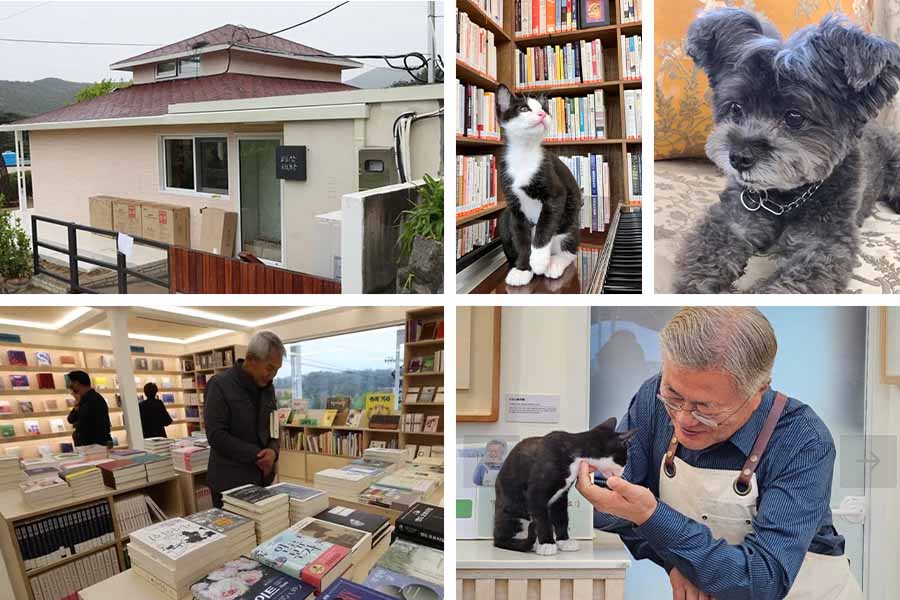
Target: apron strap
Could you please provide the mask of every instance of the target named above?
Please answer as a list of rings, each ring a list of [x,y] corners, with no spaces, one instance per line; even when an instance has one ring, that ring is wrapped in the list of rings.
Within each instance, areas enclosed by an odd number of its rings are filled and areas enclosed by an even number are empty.
[[[755,442],[751,452],[734,484],[735,492],[742,496],[747,494],[751,491],[750,481],[758,466],[761,457],[773,433],[788,400],[784,394],[776,391],[776,396],[763,427]],[[664,470],[666,475],[671,478],[675,476],[675,467],[674,460],[678,445],[677,437],[673,435],[668,446],[664,461]]]
[[[762,455],[773,433],[779,419],[787,403],[787,396],[777,391],[776,396],[765,423],[755,442],[750,455],[745,462],[740,474],[734,484],[735,491],[740,495],[746,495],[751,490],[750,481],[758,466]]]

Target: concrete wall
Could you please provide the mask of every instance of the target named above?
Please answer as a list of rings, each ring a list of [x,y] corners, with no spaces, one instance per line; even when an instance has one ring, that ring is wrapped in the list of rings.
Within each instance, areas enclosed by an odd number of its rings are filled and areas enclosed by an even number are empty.
[[[201,76],[215,75],[227,72],[267,76],[272,77],[303,79],[319,81],[341,82],[341,69],[336,66],[302,61],[237,50],[232,50],[230,68],[228,62],[228,53],[224,51],[201,54],[200,69]],[[133,71],[133,82],[137,84],[154,83],[155,79],[155,64],[136,66]]]

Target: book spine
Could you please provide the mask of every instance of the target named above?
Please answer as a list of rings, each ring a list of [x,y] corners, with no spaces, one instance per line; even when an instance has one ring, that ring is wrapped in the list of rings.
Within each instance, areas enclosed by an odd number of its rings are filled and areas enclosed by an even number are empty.
[[[399,520],[396,524],[396,531],[398,536],[413,542],[422,544],[440,550],[444,550],[444,542],[443,533],[438,533],[407,523],[401,523]]]

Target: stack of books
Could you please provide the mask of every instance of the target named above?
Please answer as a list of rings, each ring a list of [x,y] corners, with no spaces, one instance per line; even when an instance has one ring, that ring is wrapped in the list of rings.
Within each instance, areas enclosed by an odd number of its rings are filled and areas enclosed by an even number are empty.
[[[404,449],[392,448],[366,448],[362,456],[366,459],[378,460],[386,462],[403,464],[409,460],[408,452]]]
[[[129,535],[132,532],[152,525],[152,520],[146,496],[139,493],[116,497],[114,500],[117,525],[121,536]]]
[[[210,451],[208,447],[190,446],[185,446],[172,449],[172,458],[175,470],[188,472],[201,472],[206,470],[208,463]]]
[[[416,503],[401,515],[396,522],[396,529],[398,537],[440,550],[444,550],[444,512],[442,507],[421,503]]]
[[[397,463],[368,457],[364,457],[349,463],[351,467],[367,469],[376,469],[382,476],[396,471],[401,466]]]
[[[96,463],[75,463],[60,468],[60,475],[68,484],[71,489],[73,496],[78,496],[94,492],[101,489],[104,484],[102,474]]]
[[[427,496],[442,485],[443,479],[443,474],[439,472],[431,471],[431,467],[424,465],[418,465],[405,468],[383,478],[378,481],[379,485],[403,490],[420,492]]]
[[[105,485],[114,489],[120,489],[125,486],[133,484],[147,481],[145,466],[128,459],[120,459],[105,462],[98,465]]]
[[[398,511],[405,511],[417,502],[420,502],[424,497],[424,492],[396,488],[384,486],[377,483],[368,487],[359,494],[358,499],[362,503],[383,507]]]
[[[72,496],[71,490],[66,482],[55,475],[21,482],[19,486],[23,499],[28,505],[45,504],[63,500]]]
[[[250,519],[240,515],[220,509],[213,508],[185,517],[189,521],[205,527],[226,536],[229,540],[228,549],[229,558],[236,558],[242,555],[250,553],[257,544],[254,522]]]
[[[306,517],[312,516],[326,509],[329,503],[328,495],[324,491],[289,483],[279,483],[268,487],[270,491],[287,494],[289,498],[289,519],[291,526]]]
[[[404,539],[396,539],[381,558],[377,562],[375,567],[364,582],[365,585],[379,591],[394,589],[421,589],[423,595],[428,595],[432,597],[443,598],[443,565],[444,553],[437,549],[410,542]]]
[[[174,443],[173,439],[161,437],[152,437],[150,438],[145,438],[144,443],[145,448],[148,452],[166,457],[171,457],[171,450]]]
[[[370,534],[371,538],[371,549],[376,546],[393,531],[390,520],[383,516],[370,512],[345,506],[335,505],[315,515],[315,519],[331,523]]]
[[[319,592],[328,587],[364,554],[371,549],[371,535],[357,530],[350,529],[312,518],[307,518],[255,548],[250,557],[264,564],[311,585]]]
[[[55,461],[40,459],[27,459],[22,461],[22,476],[25,481],[29,481],[41,479],[58,474],[58,465]]]
[[[23,476],[19,458],[15,456],[5,456],[0,458],[0,489],[10,489],[14,483],[17,484],[22,481]]]
[[[115,448],[109,451],[109,457],[112,459],[130,459],[146,455],[147,451],[130,448]]]
[[[358,470],[344,468],[340,469],[333,468],[321,470],[314,475],[314,485],[319,488],[336,495],[343,496],[354,496],[373,483],[376,478],[372,475]]]
[[[222,600],[226,599],[267,600],[311,600],[315,592],[314,587],[295,578],[275,570],[252,559],[243,557],[227,562],[190,587],[195,600]]]
[[[108,458],[108,447],[97,444],[91,444],[93,445],[77,446],[77,451],[84,455],[84,461],[91,461]]]
[[[172,460],[168,457],[151,453],[141,456],[132,458],[133,462],[144,466],[147,480],[150,483],[166,480],[174,476],[175,472]]]
[[[212,530],[182,518],[174,518],[132,532],[127,548],[134,572],[161,591],[165,597],[175,599],[190,597],[190,586],[225,561],[230,539]]]
[[[281,492],[270,490],[264,487],[249,484],[222,492],[223,507],[229,511],[248,518],[255,522],[255,526],[257,543],[262,543],[290,526],[289,513],[289,496]]]

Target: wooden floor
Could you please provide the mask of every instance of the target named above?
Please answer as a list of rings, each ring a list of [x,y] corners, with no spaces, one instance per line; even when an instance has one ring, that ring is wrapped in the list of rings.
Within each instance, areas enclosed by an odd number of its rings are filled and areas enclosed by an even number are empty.
[[[571,264],[559,279],[550,279],[543,276],[535,276],[530,283],[524,286],[506,286],[505,279],[510,267],[509,263],[505,263],[474,288],[471,293],[476,294],[581,294],[582,290],[575,264]]]

